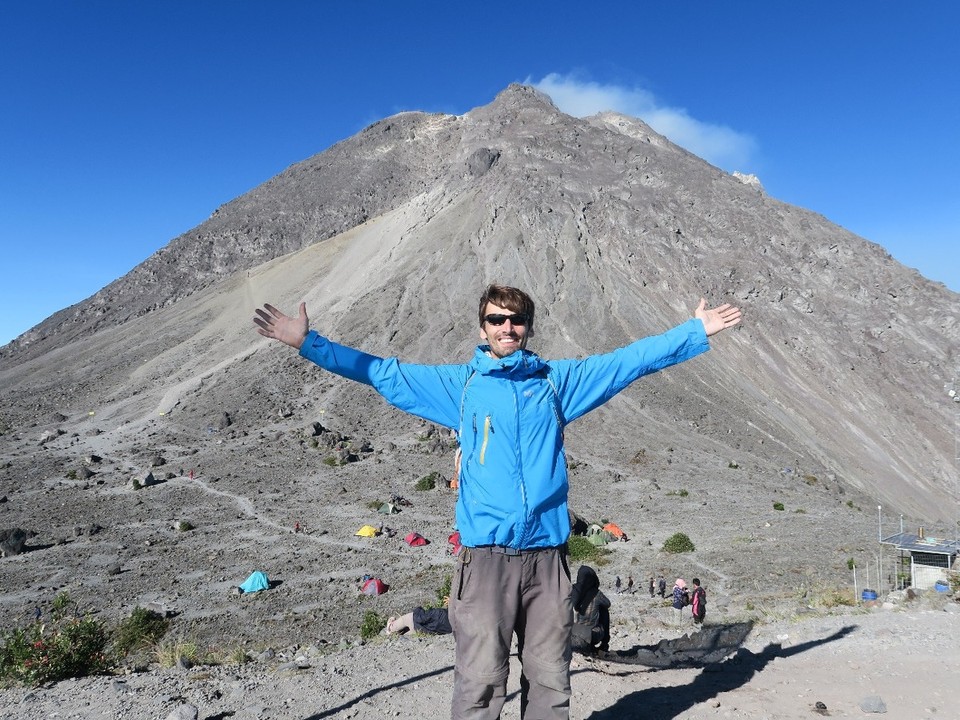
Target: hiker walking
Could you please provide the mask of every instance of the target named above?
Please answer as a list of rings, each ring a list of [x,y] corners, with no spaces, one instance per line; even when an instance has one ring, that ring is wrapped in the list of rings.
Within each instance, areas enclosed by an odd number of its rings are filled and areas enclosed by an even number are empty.
[[[615,579],[615,592],[620,595],[622,591],[621,586],[622,585],[620,576],[618,575]]]
[[[691,598],[691,607],[694,623],[698,625],[703,623],[706,611],[706,594],[705,590],[701,585],[699,578],[692,578],[693,591]]]
[[[650,575],[648,588],[650,597],[653,598],[655,595],[655,580],[653,576]]]
[[[626,589],[628,594],[632,594],[633,593],[633,589],[634,583],[632,576],[628,576],[628,579]]]
[[[665,598],[666,588],[666,583],[665,579],[662,574],[659,574],[657,580],[658,593],[661,598]]]
[[[557,720],[569,718],[572,609],[565,548],[569,536],[568,483],[563,446],[564,426],[600,405],[639,378],[709,350],[709,337],[740,323],[740,310],[727,304],[710,309],[702,298],[692,319],[660,335],[641,339],[615,351],[578,360],[545,360],[525,348],[534,331],[534,301],[517,288],[490,285],[480,298],[478,311],[480,344],[468,364],[418,365],[377,357],[333,342],[310,329],[305,302],[293,317],[268,304],[256,310],[254,321],[260,334],[298,349],[301,356],[334,373],[373,386],[391,405],[456,431],[462,452],[456,522],[463,546],[458,558],[449,610],[456,646],[452,714],[455,719],[497,719],[505,701],[512,637],[516,635],[521,654],[520,716]]]

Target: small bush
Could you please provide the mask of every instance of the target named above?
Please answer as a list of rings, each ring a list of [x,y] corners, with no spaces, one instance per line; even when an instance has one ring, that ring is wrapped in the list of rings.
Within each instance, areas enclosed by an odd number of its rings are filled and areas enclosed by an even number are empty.
[[[575,535],[571,535],[567,542],[569,560],[576,563],[588,563],[600,566],[607,564],[606,556],[610,551],[605,548],[593,545],[586,537]]]
[[[115,629],[113,645],[119,654],[126,655],[134,651],[149,648],[158,642],[167,632],[169,625],[169,621],[156,612],[145,609],[141,607],[136,607],[128,618],[121,621]]]
[[[848,569],[852,571],[855,567],[856,566],[854,558],[850,557],[852,558],[848,558],[847,563],[846,562]]]
[[[203,659],[200,647],[194,642],[178,639],[169,639],[161,642],[156,648],[155,653],[158,663],[163,667],[167,668],[174,667],[182,663],[190,666],[201,664]]]
[[[677,491],[669,491],[666,495],[671,496],[687,497],[690,493],[685,489],[681,489]]]
[[[28,626],[4,634],[0,648],[0,679],[17,681],[34,686],[53,681],[108,672],[113,664],[106,652],[108,637],[102,622],[91,618],[68,618],[56,613],[49,627],[45,623],[35,622]]]
[[[251,661],[252,659],[245,649],[241,647],[237,647],[225,654],[225,662],[234,665],[243,665]]]
[[[435,489],[436,485],[436,481],[438,476],[438,472],[433,472],[428,475],[422,477],[415,483],[415,489],[419,491],[426,491]]]
[[[446,574],[437,593],[438,607],[444,607],[451,593],[452,578],[452,574]]]
[[[181,532],[187,532],[195,529],[195,526],[187,520],[180,520],[177,525],[177,530]]]
[[[733,461],[728,462],[728,468],[731,469],[739,469],[739,464]]]
[[[338,461],[335,457],[331,456],[326,456],[321,462],[327,466],[334,467],[338,466]]]
[[[664,551],[670,553],[678,553],[691,552],[695,551],[695,546],[689,537],[685,534],[681,532],[677,532],[665,541],[663,547]]]
[[[360,628],[361,639],[368,640],[379,635],[386,626],[387,621],[383,617],[373,610],[369,610],[365,612]]]
[[[825,588],[814,591],[808,601],[808,606],[830,609],[837,607],[844,606],[848,607],[857,605],[852,589]]]
[[[773,509],[777,511],[784,511],[785,507],[783,503],[781,502],[774,502],[773,505]]]

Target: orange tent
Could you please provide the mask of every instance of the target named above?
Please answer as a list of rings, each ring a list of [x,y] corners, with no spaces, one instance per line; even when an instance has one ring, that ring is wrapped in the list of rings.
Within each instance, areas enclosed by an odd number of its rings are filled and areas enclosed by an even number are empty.
[[[629,540],[626,534],[619,526],[611,522],[604,525],[602,529],[610,534],[618,540],[623,541]]]

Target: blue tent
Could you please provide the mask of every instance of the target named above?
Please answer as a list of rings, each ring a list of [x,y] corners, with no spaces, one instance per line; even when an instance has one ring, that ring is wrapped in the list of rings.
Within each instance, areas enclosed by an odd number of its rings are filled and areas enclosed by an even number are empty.
[[[261,571],[254,571],[247,579],[244,583],[239,586],[240,590],[244,593],[249,593],[261,591],[270,588],[269,580],[266,574]]]

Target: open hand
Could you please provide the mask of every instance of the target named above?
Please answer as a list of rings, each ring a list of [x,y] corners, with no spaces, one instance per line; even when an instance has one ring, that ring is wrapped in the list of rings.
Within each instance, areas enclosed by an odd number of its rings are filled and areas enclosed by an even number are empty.
[[[293,347],[299,349],[309,330],[309,322],[305,302],[301,302],[297,317],[289,317],[270,304],[264,304],[263,309],[256,309],[256,316],[252,321],[258,326],[257,332],[266,337],[277,340]]]
[[[727,303],[712,309],[707,308],[705,299],[701,298],[694,317],[701,319],[704,325],[705,332],[708,337],[738,324],[742,318],[740,309]]]

